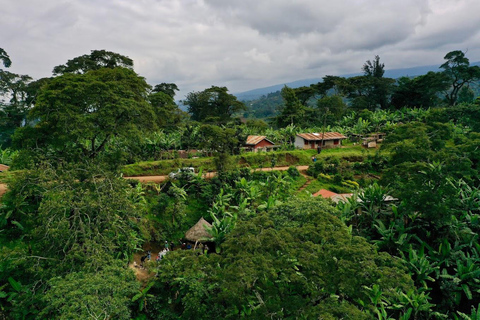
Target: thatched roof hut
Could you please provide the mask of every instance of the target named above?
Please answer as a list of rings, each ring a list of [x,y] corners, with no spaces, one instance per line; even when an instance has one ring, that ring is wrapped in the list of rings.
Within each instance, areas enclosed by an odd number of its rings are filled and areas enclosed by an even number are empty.
[[[196,242],[198,241],[203,243],[205,238],[212,238],[212,236],[205,230],[205,226],[209,227],[213,226],[209,223],[202,217],[194,226],[185,233],[185,239],[189,241]]]

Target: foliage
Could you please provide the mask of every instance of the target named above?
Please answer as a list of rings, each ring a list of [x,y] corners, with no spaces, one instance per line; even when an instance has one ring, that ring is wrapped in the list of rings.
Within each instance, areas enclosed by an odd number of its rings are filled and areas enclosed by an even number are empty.
[[[67,61],[66,64],[54,67],[53,72],[54,75],[63,75],[68,73],[81,74],[90,71],[105,68],[113,69],[118,67],[123,68],[127,68],[133,70],[133,60],[123,55],[105,50],[92,50],[90,55],[83,55]]]
[[[245,106],[242,102],[238,101],[236,97],[228,93],[228,88],[213,86],[200,92],[192,92],[187,95],[183,103],[188,106],[188,112],[191,114],[192,120],[204,122],[224,123],[230,120],[235,113],[246,110]]]
[[[293,201],[276,208],[272,213],[258,216],[249,221],[242,221],[227,237],[222,246],[222,255],[198,255],[188,252],[175,252],[162,260],[154,293],[158,297],[151,300],[161,306],[163,316],[167,319],[205,319],[220,318],[233,319],[243,317],[258,319],[267,317],[284,318],[352,317],[357,319],[368,318],[364,308],[354,301],[367,298],[367,293],[362,286],[377,283],[389,298],[398,296],[397,290],[405,293],[412,288],[410,279],[404,274],[399,261],[384,254],[379,254],[361,238],[351,237],[345,227],[328,212],[333,209],[322,201]]]
[[[289,125],[303,126],[306,122],[307,118],[307,107],[303,105],[299,99],[297,98],[294,90],[286,86],[282,89],[281,93],[284,103],[275,119],[277,126],[281,127],[285,127]]]
[[[469,59],[465,57],[465,53],[456,49],[446,54],[444,58],[446,61],[439,67],[443,69],[443,73],[448,77],[451,86],[448,91],[445,91],[445,99],[449,105],[455,105],[457,102],[459,93],[461,89],[473,82],[480,79],[480,66],[470,66]]]
[[[68,319],[107,319],[111,318],[120,319],[131,319],[130,302],[130,297],[134,295],[138,290],[139,284],[135,279],[132,271],[118,266],[107,266],[94,272],[85,272],[83,271],[70,273],[64,277],[55,277],[47,281],[50,287],[42,298],[46,307],[40,312],[39,316],[43,318]]]
[[[54,79],[41,89],[37,102],[30,115],[31,119],[35,119],[39,121],[33,128],[27,127],[15,133],[15,140],[18,147],[34,149],[43,146],[51,148],[61,156],[65,157],[72,153],[76,156],[82,156],[88,158],[94,158],[103,151],[107,143],[113,136],[128,136],[132,138],[141,135],[142,130],[148,130],[154,127],[155,114],[145,99],[148,86],[144,80],[129,69],[121,68],[110,69],[105,68],[81,74],[65,74]]]
[[[33,79],[27,75],[19,75],[0,68],[0,145],[9,146],[11,142],[11,136],[15,129],[23,125],[30,107],[30,104],[27,99],[29,82]],[[0,59],[5,67],[9,68],[12,63],[9,56],[4,50],[0,48]]]

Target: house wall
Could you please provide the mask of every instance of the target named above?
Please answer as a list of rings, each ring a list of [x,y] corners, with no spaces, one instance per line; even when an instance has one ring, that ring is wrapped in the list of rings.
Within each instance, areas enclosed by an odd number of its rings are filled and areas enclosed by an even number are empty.
[[[296,148],[305,149],[312,149],[312,143],[313,141],[308,141],[308,144],[305,144],[305,140],[302,138],[297,136],[295,140],[295,146]],[[340,147],[341,145],[341,139],[336,139],[339,140],[337,145],[334,144],[334,140],[323,140],[324,143],[322,147],[323,148],[329,148]],[[322,140],[316,140],[318,141],[314,141],[314,143],[313,149],[315,149],[321,145],[322,141]]]
[[[311,147],[309,145],[305,145],[304,141],[305,141],[304,139],[298,136],[295,137],[295,142],[294,144],[296,148],[303,149],[307,149]]]
[[[268,146],[273,146],[274,144],[264,139],[264,140],[261,141],[254,146],[255,149],[259,148],[270,147]]]

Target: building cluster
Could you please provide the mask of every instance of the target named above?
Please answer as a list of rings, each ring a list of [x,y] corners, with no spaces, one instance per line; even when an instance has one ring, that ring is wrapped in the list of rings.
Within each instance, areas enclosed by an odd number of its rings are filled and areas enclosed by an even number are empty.
[[[324,132],[320,133],[300,133],[295,136],[294,146],[298,149],[315,149],[319,151],[325,148],[333,148],[341,146],[343,140],[347,139],[346,135],[336,132]],[[265,136],[249,135],[243,149],[247,151],[251,151],[253,152],[275,150],[280,147],[270,140]],[[372,134],[364,135],[354,134],[349,138],[354,142],[360,143],[367,148],[375,148],[377,144],[382,142],[385,136],[385,133],[370,133]]]

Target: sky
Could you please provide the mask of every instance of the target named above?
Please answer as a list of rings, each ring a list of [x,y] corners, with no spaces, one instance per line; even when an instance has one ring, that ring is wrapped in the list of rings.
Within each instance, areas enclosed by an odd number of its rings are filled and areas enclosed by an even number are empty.
[[[12,61],[11,72],[30,75],[35,79],[51,76],[53,67],[65,63],[70,59],[102,49],[126,55],[134,60],[135,70],[152,85],[164,82],[177,84],[180,90],[176,98],[183,99],[188,92],[201,91],[213,85],[226,87],[233,93],[304,79],[361,72],[362,64],[378,55],[387,69],[443,64],[445,54],[453,50],[463,50],[472,63],[480,60],[480,0],[216,0],[0,0],[0,45],[9,55]]]

